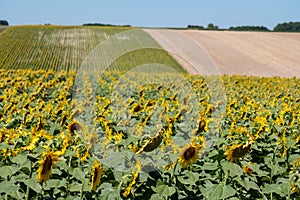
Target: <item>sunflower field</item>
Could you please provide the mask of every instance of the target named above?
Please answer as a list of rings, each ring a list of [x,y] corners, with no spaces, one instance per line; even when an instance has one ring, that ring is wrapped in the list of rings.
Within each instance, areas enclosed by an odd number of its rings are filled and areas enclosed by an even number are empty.
[[[266,78],[239,76],[220,76],[224,90],[223,94],[216,92],[215,88],[220,87],[216,77],[208,77],[175,73],[171,71],[161,73],[154,71],[130,71],[126,72],[107,71],[100,74],[92,73],[78,73],[74,71],[30,70],[0,70],[0,199],[232,199],[300,199],[300,193],[300,133],[299,115],[300,109],[300,80],[295,78],[288,79],[276,77]]]

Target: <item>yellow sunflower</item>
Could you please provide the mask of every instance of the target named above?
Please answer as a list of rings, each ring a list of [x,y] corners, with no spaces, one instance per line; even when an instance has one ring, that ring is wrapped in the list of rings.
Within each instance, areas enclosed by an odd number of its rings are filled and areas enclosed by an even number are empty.
[[[91,185],[90,189],[93,191],[95,191],[97,187],[100,183],[101,176],[104,174],[103,170],[100,166],[100,162],[96,160],[92,168],[92,176]]]
[[[131,191],[131,188],[137,183],[139,176],[139,174],[141,170],[141,162],[137,161],[136,164],[135,169],[136,167],[136,171],[132,173],[133,179],[132,181],[124,191],[123,193],[122,193],[125,198],[127,198]]]
[[[45,155],[44,159],[43,159],[39,162],[40,166],[37,171],[37,178],[40,183],[46,182],[46,181],[50,179],[52,166],[54,166],[54,162],[58,160],[57,156],[52,152],[50,152]]]
[[[195,162],[196,162],[199,157],[199,153],[200,145],[196,143],[193,143],[187,146],[183,147],[182,152],[178,159],[178,162],[183,166],[181,167],[185,168]]]
[[[239,160],[239,159],[244,157],[250,152],[251,148],[251,143],[248,143],[248,141],[245,145],[241,144],[237,145],[233,145],[223,154],[227,157],[225,158],[231,162],[235,162]]]

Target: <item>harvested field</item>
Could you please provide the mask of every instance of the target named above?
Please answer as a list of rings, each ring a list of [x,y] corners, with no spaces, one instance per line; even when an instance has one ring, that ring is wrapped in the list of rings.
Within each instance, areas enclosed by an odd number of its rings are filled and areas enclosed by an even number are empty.
[[[241,32],[223,31],[208,31],[186,30],[145,29],[151,36],[155,38],[160,45],[168,51],[179,49],[187,53],[181,54],[185,59],[177,59],[190,73],[195,74],[204,72],[204,74],[215,74],[216,69],[221,74],[229,74],[261,76],[300,77],[300,33]],[[213,63],[209,63],[210,58]],[[184,39],[184,42],[179,41]],[[196,44],[191,45],[192,42]],[[193,46],[195,49],[191,49]],[[211,68],[214,68],[211,72]]]

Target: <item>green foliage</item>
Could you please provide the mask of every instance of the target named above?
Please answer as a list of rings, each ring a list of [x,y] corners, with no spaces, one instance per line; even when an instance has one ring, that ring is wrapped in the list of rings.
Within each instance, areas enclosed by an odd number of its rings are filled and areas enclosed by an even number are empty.
[[[217,30],[220,28],[212,23],[210,23],[207,25],[207,29],[210,30]]]
[[[199,25],[188,25],[187,28],[190,29],[194,29],[201,30],[205,29],[203,26]]]
[[[274,29],[275,32],[300,32],[300,22],[290,22],[286,23],[281,23],[277,24],[275,28]]]
[[[86,23],[82,25],[85,26],[106,26],[121,27],[132,27],[129,25],[114,25],[110,24],[96,23]]]
[[[1,25],[4,26],[8,26],[9,24],[7,20],[0,20],[0,27]]]
[[[229,30],[232,31],[270,31],[267,27],[261,26],[238,26],[236,27],[230,27]]]

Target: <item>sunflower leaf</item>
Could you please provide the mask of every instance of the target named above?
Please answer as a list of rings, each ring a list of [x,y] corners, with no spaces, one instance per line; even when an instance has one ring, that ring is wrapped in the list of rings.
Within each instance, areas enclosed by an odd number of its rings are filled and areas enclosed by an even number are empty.
[[[7,178],[7,177],[12,175],[16,173],[18,170],[17,171],[17,167],[16,165],[12,165],[10,166],[4,166],[0,167],[0,176],[3,178]]]
[[[3,181],[1,182],[0,193],[4,192],[5,193],[9,193],[16,192],[18,191],[20,186],[19,185],[15,185],[13,181]]]
[[[21,153],[17,155],[11,159],[12,162],[20,165],[24,164],[25,161],[27,161],[27,156],[24,154]]]
[[[175,187],[171,187],[161,182],[158,182],[156,186],[157,187],[152,187],[152,190],[158,194],[162,197],[164,197],[166,199],[172,195],[176,192],[176,188]]]
[[[242,168],[238,165],[225,160],[226,161],[221,162],[221,165],[224,172],[230,172],[228,173],[232,176],[240,176],[244,173],[243,172]]]
[[[36,179],[28,179],[24,181],[25,186],[26,185],[33,190],[38,193],[40,193],[42,188],[40,184],[38,183]]]
[[[206,188],[200,188],[203,190],[201,190],[205,198],[212,200],[219,199],[225,199],[234,196],[236,194],[236,190],[235,190],[229,185],[225,185],[225,187],[222,183],[220,184],[216,184],[210,187]]]

